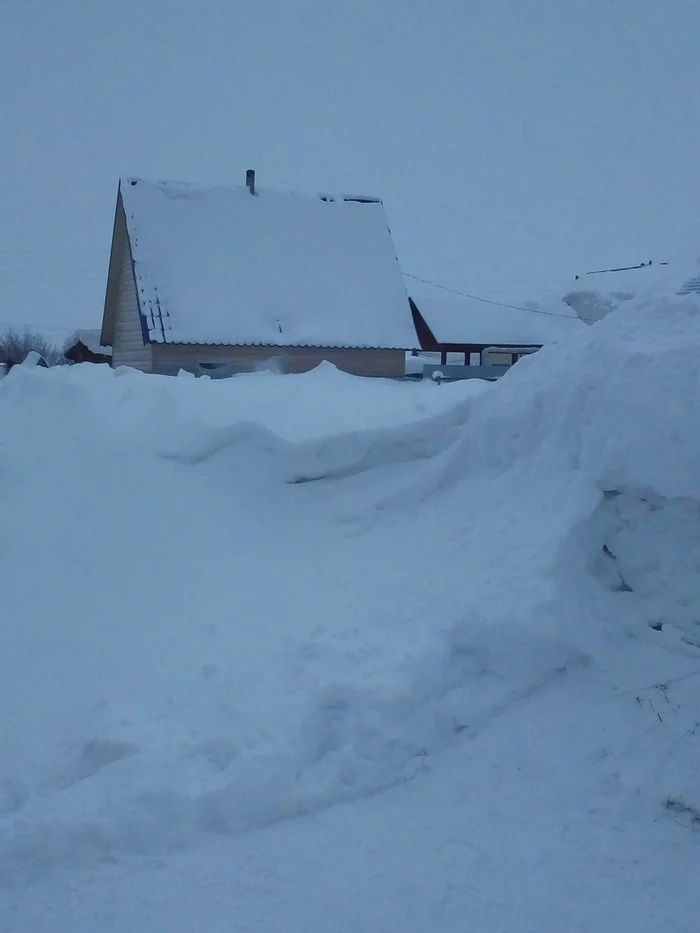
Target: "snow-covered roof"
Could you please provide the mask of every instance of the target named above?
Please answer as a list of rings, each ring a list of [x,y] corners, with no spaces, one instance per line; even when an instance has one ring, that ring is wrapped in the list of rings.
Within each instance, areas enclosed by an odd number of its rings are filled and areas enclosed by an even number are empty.
[[[96,354],[108,355],[112,355],[112,348],[108,346],[104,346],[100,344],[101,333],[100,329],[78,329],[72,333],[68,339],[64,342],[63,349],[65,353],[80,342],[92,352]]]
[[[584,321],[595,322],[617,308],[631,301],[644,296],[661,295],[682,295],[700,292],[700,278],[697,261],[658,262],[648,261],[634,266],[597,270],[576,276],[574,280],[558,287],[558,294]]]
[[[302,195],[261,188],[253,196],[246,186],[209,188],[177,182],[155,182],[129,177],[120,183],[141,309],[151,342],[168,343],[401,348],[411,348],[417,344],[406,292],[382,203],[374,199]]]
[[[562,302],[556,309],[547,309],[547,313],[530,310],[511,308],[463,297],[423,297],[414,299],[418,308],[439,344],[455,344],[539,346],[557,342],[585,326],[575,313]]]

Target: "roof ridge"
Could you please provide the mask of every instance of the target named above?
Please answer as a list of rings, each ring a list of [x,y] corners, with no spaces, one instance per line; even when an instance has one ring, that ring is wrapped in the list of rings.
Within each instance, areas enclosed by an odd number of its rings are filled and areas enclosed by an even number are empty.
[[[184,190],[188,189],[193,192],[209,193],[219,191],[240,192],[246,188],[246,184],[193,182],[175,179],[158,179],[135,175],[119,175],[119,187],[128,186],[134,187],[140,183],[148,186],[165,189],[170,188],[175,189],[180,188]],[[271,186],[260,187],[256,185],[255,194],[266,193],[275,193],[303,199],[318,199],[328,203],[342,202],[347,203],[378,204],[383,206],[383,201],[379,196],[322,191],[314,193],[295,189],[289,189]]]

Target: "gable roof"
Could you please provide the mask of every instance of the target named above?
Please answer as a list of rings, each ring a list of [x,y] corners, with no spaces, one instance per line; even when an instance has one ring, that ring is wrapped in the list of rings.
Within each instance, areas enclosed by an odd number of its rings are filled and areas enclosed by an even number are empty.
[[[121,179],[117,209],[123,207],[145,337],[154,343],[347,347],[410,349],[416,342],[408,300],[383,206],[377,199],[302,195],[258,188],[253,196],[246,186],[209,188],[178,182],[153,182],[138,178]],[[103,326],[103,337],[109,336],[109,327]]]
[[[572,310],[562,303],[555,313],[540,313],[497,305],[468,298],[423,297],[415,299],[416,305],[435,338],[438,344],[466,345],[539,346],[557,342],[586,326]]]

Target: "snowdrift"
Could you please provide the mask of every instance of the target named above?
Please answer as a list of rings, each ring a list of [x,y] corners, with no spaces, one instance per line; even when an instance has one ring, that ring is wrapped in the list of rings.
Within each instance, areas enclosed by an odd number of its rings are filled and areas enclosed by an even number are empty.
[[[437,385],[369,382],[328,369],[297,377],[263,374],[226,381],[160,378],[97,367],[11,374],[1,383],[4,601],[2,707],[13,712],[0,734],[0,878],[32,878],[47,869],[181,849],[221,835],[237,834],[402,784],[546,691],[575,698],[574,683],[597,683],[596,717],[606,715],[618,740],[599,767],[639,796],[635,807],[661,808],[665,797],[699,807],[692,709],[700,648],[700,440],[698,434],[700,307],[692,295],[611,315],[567,343],[522,360],[498,383]],[[664,678],[681,682],[661,736],[653,737],[635,709]],[[609,692],[631,699],[618,714],[606,707]],[[593,743],[594,720],[585,719],[579,730]]]

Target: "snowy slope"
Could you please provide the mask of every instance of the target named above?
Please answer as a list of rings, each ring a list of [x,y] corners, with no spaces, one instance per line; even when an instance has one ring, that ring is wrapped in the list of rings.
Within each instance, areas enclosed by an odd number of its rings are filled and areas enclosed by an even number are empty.
[[[120,191],[124,204],[140,300],[152,342],[163,342],[297,346],[414,348],[417,341],[396,253],[382,204],[341,197],[300,195],[262,188],[253,197],[246,187],[218,188],[131,178],[121,180]]]
[[[167,930],[298,929],[350,930],[655,931],[694,931],[700,900],[696,884],[700,675],[700,441],[698,437],[700,306],[692,296],[635,306],[519,363],[497,384],[411,385],[355,380],[326,368],[299,378],[262,374],[221,383],[106,372],[103,367],[11,374],[0,386],[6,441],[2,448],[4,604],[2,706],[14,711],[0,732],[4,815],[0,822],[0,930]]]

